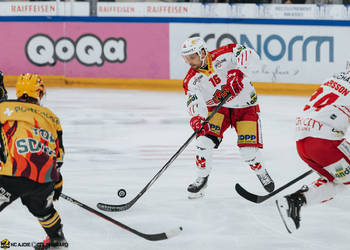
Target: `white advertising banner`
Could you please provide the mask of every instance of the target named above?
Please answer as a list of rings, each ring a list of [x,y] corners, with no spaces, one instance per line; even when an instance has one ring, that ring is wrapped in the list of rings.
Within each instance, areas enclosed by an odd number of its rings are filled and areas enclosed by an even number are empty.
[[[171,23],[169,36],[170,44],[170,79],[183,79],[189,68],[184,62],[180,54],[181,45],[184,40],[192,36],[200,36],[204,38],[208,45],[209,51],[228,43],[239,43],[255,49],[261,58],[261,62],[259,66],[255,71],[255,77],[252,81],[263,82],[294,83],[299,83],[318,84],[326,77],[335,72],[345,70],[350,60],[350,53],[348,40],[350,33],[350,27],[318,26],[257,25],[243,24],[193,24]]]
[[[97,2],[97,16],[137,16],[142,17],[146,16],[151,17],[201,17],[203,11],[200,3],[177,3],[155,2],[117,2]]]
[[[315,19],[315,17],[319,16],[319,8],[317,5],[301,4],[265,4],[261,6],[261,17],[267,18],[271,18],[271,17],[279,19]]]
[[[333,4],[335,5],[332,4],[328,5],[319,5],[318,8],[319,8],[318,17],[320,19],[327,19],[329,16],[330,18],[328,19],[341,20],[349,20],[350,18],[350,16],[348,12],[349,6],[339,5]]]
[[[89,2],[58,2],[54,1],[32,2],[18,2],[13,1],[9,2],[0,2],[0,16],[89,16]]]
[[[343,5],[327,5],[305,4],[300,5],[296,4],[238,4],[216,3],[203,4],[199,3],[185,3],[157,2],[98,2],[97,7],[97,16],[124,16],[147,17],[191,17],[214,18],[256,18],[279,19],[343,19],[347,20],[350,19],[350,14],[347,6]]]

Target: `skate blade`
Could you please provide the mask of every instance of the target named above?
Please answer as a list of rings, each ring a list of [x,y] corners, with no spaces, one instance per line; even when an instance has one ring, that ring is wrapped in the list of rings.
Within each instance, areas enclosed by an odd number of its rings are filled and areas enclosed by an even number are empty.
[[[204,196],[204,192],[199,192],[197,193],[188,193],[188,199],[198,199],[203,197]]]
[[[294,226],[287,222],[287,219],[289,222],[289,218],[284,218],[287,216],[285,211],[283,211],[287,209],[282,204],[277,201],[279,200],[276,200],[276,205],[280,216],[285,227],[288,232],[288,233],[292,234],[291,233],[296,230],[295,226]]]

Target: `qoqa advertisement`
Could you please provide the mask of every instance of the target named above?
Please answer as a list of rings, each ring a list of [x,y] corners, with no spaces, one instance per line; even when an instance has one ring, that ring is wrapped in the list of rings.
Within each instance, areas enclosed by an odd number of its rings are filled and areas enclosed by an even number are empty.
[[[47,75],[64,75],[68,77],[128,78],[169,79],[169,24],[155,23],[95,23],[65,22],[37,22],[33,23],[15,22],[9,22],[0,24],[0,29],[6,36],[0,40],[0,70],[10,75],[16,75],[26,72],[34,72]]]

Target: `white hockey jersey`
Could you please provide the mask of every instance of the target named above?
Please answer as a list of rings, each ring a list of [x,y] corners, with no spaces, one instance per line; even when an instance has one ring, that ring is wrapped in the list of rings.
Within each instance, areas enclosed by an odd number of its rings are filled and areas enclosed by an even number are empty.
[[[254,50],[250,49],[238,44],[228,44],[208,53],[207,57],[208,61],[208,69],[199,69],[198,71],[191,69],[188,72],[183,82],[185,93],[187,97],[187,105],[189,113],[192,116],[200,115],[202,117],[206,118],[208,114],[207,106],[217,106],[225,95],[223,91],[222,87],[226,85],[228,71],[235,69],[239,69],[244,73],[243,84],[244,86],[241,92],[235,97],[231,97],[224,105],[224,107],[235,108],[240,108],[257,105],[257,98],[255,90],[249,78],[251,68],[259,62],[259,57]]]
[[[350,124],[350,72],[341,72],[334,75],[325,81],[315,93],[310,98],[301,115],[297,117],[296,124],[296,131],[297,140],[307,137],[313,137],[334,140],[338,140],[343,138]]]

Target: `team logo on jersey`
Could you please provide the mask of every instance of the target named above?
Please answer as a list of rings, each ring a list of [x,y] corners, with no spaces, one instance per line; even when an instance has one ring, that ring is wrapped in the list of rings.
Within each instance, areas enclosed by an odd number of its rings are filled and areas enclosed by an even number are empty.
[[[227,90],[226,85],[222,85],[221,88],[221,90],[218,89],[214,92],[212,100],[215,102],[213,103],[220,103],[229,93],[228,88]]]

